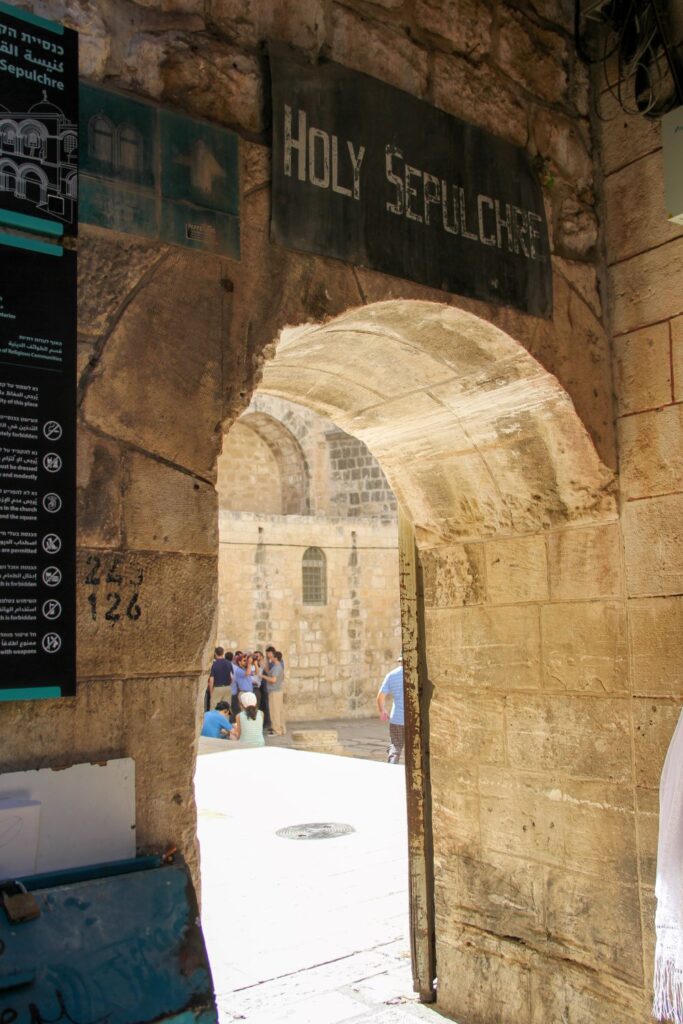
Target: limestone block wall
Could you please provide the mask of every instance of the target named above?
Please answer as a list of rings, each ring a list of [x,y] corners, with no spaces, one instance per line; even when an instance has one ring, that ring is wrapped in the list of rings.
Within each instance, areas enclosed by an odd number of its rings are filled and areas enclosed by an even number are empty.
[[[644,967],[646,982],[650,987],[654,952],[654,891],[658,814],[658,787],[664,757],[683,703],[683,647],[680,640],[683,621],[683,461],[683,229],[667,220],[664,199],[663,165],[660,123],[624,114],[606,88],[600,97],[604,213],[615,374],[623,552],[628,615],[629,677],[634,727],[634,769],[638,835],[638,868],[644,931]]]
[[[220,511],[220,524],[218,641],[228,649],[264,649],[270,642],[284,653],[286,666],[286,715],[291,719],[308,720],[362,716],[374,713],[376,692],[385,674],[394,666],[401,647],[398,589],[398,559],[396,525],[295,516],[280,517]],[[303,605],[301,560],[306,549],[313,544],[324,552],[327,565],[327,600],[325,605]]]
[[[242,258],[239,264],[85,229],[79,239],[80,309],[79,695],[71,701],[0,706],[2,770],[129,753],[137,760],[138,834],[142,847],[173,843],[192,855],[195,823],[191,789],[199,697],[217,627],[216,463],[224,431],[246,407],[263,374],[283,361],[272,346],[287,325],[321,324],[367,306],[368,320],[358,330],[353,360],[333,343],[326,348],[332,369],[318,366],[278,380],[275,370],[268,390],[332,416],[349,432],[362,405],[362,377],[378,376],[385,404],[363,422],[363,437],[417,526],[427,584],[427,662],[434,691],[431,716],[438,922],[439,1008],[464,1024],[612,1024],[649,1020],[647,983],[640,938],[648,891],[637,886],[650,861],[656,771],[677,704],[664,670],[649,671],[646,616],[631,615],[628,659],[658,694],[627,689],[620,671],[626,584],[634,611],[657,599],[674,622],[677,562],[628,538],[649,533],[628,525],[640,506],[675,540],[670,494],[625,503],[623,548],[611,496],[611,470],[616,470],[610,350],[597,283],[599,264],[587,71],[575,56],[569,0],[519,0],[515,5],[464,0],[28,0],[31,9],[81,30],[81,71],[89,80],[107,83],[239,130],[241,136]],[[374,75],[527,148],[545,186],[553,250],[554,314],[550,322],[339,263],[287,252],[269,242],[270,168],[266,70],[261,41],[269,35]],[[622,260],[614,269],[615,332],[622,336],[680,314],[674,289],[661,283],[677,264],[680,240],[672,241],[666,266],[652,253]],[[372,321],[379,302],[397,302],[391,336],[411,339],[410,354],[379,343]],[[473,403],[463,404],[453,365],[459,364]],[[353,389],[342,378],[363,366]],[[402,300],[422,300],[412,316]],[[677,652],[674,631],[661,636]],[[430,318],[422,307],[444,302]],[[381,378],[398,386],[386,396]],[[416,400],[402,400],[423,381]]]

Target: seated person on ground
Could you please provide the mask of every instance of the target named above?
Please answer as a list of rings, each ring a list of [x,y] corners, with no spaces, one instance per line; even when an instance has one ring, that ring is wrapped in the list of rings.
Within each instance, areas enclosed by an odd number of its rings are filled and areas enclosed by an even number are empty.
[[[263,727],[263,711],[257,709],[257,696],[252,692],[241,692],[239,696],[240,704],[243,710],[236,716],[233,735],[243,746],[264,746]]]
[[[233,726],[229,719],[230,711],[230,706],[228,702],[224,701],[220,701],[217,705],[215,710],[206,712],[205,711],[201,735],[205,737],[229,739]]]

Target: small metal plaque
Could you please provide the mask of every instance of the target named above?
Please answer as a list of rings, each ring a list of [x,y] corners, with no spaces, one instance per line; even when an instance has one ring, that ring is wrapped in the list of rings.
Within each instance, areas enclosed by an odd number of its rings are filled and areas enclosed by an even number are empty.
[[[356,830],[348,824],[336,823],[306,823],[298,825],[293,825],[277,830],[276,835],[282,838],[298,840],[314,840],[334,838],[350,834]]]

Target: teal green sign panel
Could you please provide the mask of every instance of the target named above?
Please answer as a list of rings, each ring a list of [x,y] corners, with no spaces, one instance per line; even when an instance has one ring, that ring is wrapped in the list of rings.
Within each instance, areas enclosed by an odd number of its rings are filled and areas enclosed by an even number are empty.
[[[99,227],[240,259],[238,138],[233,131],[163,110],[112,91],[81,84],[80,130],[82,151],[80,209],[81,220]]]

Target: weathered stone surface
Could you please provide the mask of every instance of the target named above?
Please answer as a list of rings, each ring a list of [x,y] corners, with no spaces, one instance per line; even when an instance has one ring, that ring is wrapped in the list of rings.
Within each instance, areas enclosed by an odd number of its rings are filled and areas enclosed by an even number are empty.
[[[627,333],[681,314],[683,310],[683,289],[679,286],[683,276],[683,237],[667,244],[624,261],[611,268],[609,273],[614,329],[617,335]]]
[[[563,600],[620,597],[622,587],[622,579],[619,543],[619,528],[615,523],[606,526],[564,531],[549,535],[548,546],[551,596],[553,600]]]
[[[618,782],[630,781],[631,776],[630,730],[629,707],[627,700],[603,698],[597,706],[592,699],[558,695],[526,695],[512,693],[507,697],[506,730],[509,764],[521,770],[543,772],[561,772],[570,777]]]
[[[493,542],[485,544],[486,560],[486,575],[488,599],[491,603],[498,604],[545,600],[548,596],[548,578],[545,542],[543,536]]]
[[[522,103],[498,72],[485,63],[475,68],[447,55],[435,54],[432,81],[434,104],[445,111],[477,125],[518,145],[525,145],[528,137],[527,115]]]
[[[650,697],[641,699],[635,698],[632,703],[634,727],[635,761],[636,784],[640,787],[658,791],[665,757],[680,715],[680,706],[677,702],[663,701]]]
[[[417,0],[414,9],[414,16],[417,27],[427,32],[431,36],[438,36],[448,48],[475,60],[479,60],[489,51],[491,40],[491,28],[492,14],[486,5],[476,0]]]
[[[209,0],[207,7],[207,21],[210,27],[240,46],[254,47],[264,41],[271,39],[284,40],[299,48],[307,50],[317,50],[324,40],[325,28],[325,9],[321,0],[234,0],[228,3],[224,0]]]
[[[622,493],[627,500],[669,493],[679,488],[683,477],[683,406],[670,406],[653,412],[645,412],[623,418],[619,421],[619,434],[621,450],[621,479]]]
[[[671,364],[669,357],[669,325],[664,322],[615,339],[614,346],[615,380],[619,413],[628,414],[658,407],[670,402],[672,398]]]
[[[587,125],[583,122],[568,117],[545,107],[539,107],[535,109],[531,123],[531,151],[547,162],[546,173],[566,180],[577,191],[590,185],[593,179],[593,165],[587,142],[588,136]]]
[[[204,680],[197,677],[161,677],[133,680],[124,684],[122,726],[126,752],[134,757],[136,765],[136,810],[137,840],[140,850],[162,850],[174,846],[187,852],[191,868],[197,871],[196,824],[193,784],[193,758],[187,757],[187,745],[194,755],[199,731],[197,695]],[[174,712],[169,716],[164,711],[169,708]]]
[[[220,281],[220,268],[196,255],[173,254],[128,305],[109,338],[85,394],[83,409],[86,421],[114,437],[118,437],[191,470],[208,479],[213,479],[215,454],[220,444],[221,395],[220,380],[220,352],[224,294]],[[162,366],[165,386],[154,387]]]
[[[430,775],[434,793],[438,793],[441,798],[433,807],[434,834],[444,841],[445,846],[440,842],[440,855],[447,859],[451,851],[460,854],[475,856],[480,849],[480,815],[479,810],[480,800],[478,788],[478,769],[462,765],[453,765],[444,756],[430,766]]]
[[[213,617],[216,595],[216,559],[208,556],[80,549],[77,568],[78,677],[86,679],[102,677],[122,678],[150,673],[150,669],[160,675],[200,672],[204,667],[205,653],[214,628]]]
[[[566,66],[568,58],[566,43],[561,35],[538,28],[519,12],[503,9],[498,26],[498,64],[514,80],[534,94],[555,103],[561,102],[566,98],[567,86],[567,75]]]
[[[661,123],[656,119],[650,119],[639,116],[630,116],[621,109],[615,95],[609,91],[603,91],[599,100],[599,125],[602,154],[602,164],[605,174],[609,174],[647,154],[661,149]]]
[[[538,608],[521,606],[497,609],[478,607],[468,607],[449,610],[429,609],[426,618],[430,676],[437,686],[484,689],[493,688],[502,690],[533,689],[540,687],[540,634]]]
[[[574,951],[577,959],[589,963],[597,951],[602,968],[608,973],[614,973],[636,985],[643,984],[642,942],[639,899],[637,885],[623,885],[619,881],[593,878],[587,875],[552,869],[548,874],[547,901],[547,926],[552,938]]]
[[[94,81],[104,78],[106,66],[111,52],[111,35],[106,12],[101,10],[101,5],[91,0],[37,0],[33,4],[19,6],[29,6],[35,14],[52,20],[56,20],[79,32],[79,74]]]
[[[683,590],[683,494],[677,494],[627,503],[623,513],[623,525],[628,593],[632,596],[680,594]]]
[[[436,1009],[472,1024],[530,1024],[529,969],[522,963],[512,941],[495,943],[492,939],[487,949],[481,931],[474,929],[471,933],[463,929],[461,935],[450,929],[449,939],[439,946],[439,963],[440,979]],[[501,955],[501,948],[510,953],[510,958]]]
[[[609,263],[622,260],[677,238],[683,235],[683,227],[668,220],[665,204],[661,152],[654,152],[607,177],[604,185],[606,209],[606,242]]]
[[[683,699],[683,597],[668,597],[637,600],[629,602],[631,655],[633,666],[633,693],[640,695],[654,694],[671,696],[677,700]]]
[[[638,854],[640,874],[642,885],[654,888],[656,875],[659,815],[659,795],[656,790],[636,789],[637,820],[638,824]]]
[[[367,54],[372,53],[372,75],[419,97],[426,95],[428,72],[428,60],[427,51],[411,42],[408,36],[400,30],[364,18],[347,8],[335,4],[332,14],[332,25],[330,41],[330,55],[332,59],[348,67],[369,73]]]
[[[572,196],[567,196],[560,202],[558,213],[555,234],[557,252],[571,258],[579,258],[584,259],[590,255],[596,245],[598,237],[598,221],[592,206],[578,201]]]
[[[543,934],[543,896],[544,880],[542,866],[523,859],[487,850],[475,857],[467,857],[454,852],[447,841],[435,843],[435,872],[438,897],[441,902],[440,914],[445,932],[451,932],[461,923],[476,925],[498,934],[531,936]]]
[[[571,290],[575,291],[582,301],[586,303],[593,315],[601,319],[603,311],[596,266],[575,260],[565,259],[559,256],[553,256],[552,261],[554,270],[562,277]]]
[[[116,320],[146,276],[164,257],[169,249],[151,243],[82,226],[79,235],[78,288],[78,320],[79,334],[98,339],[103,336]]]
[[[486,595],[484,550],[482,545],[458,545],[454,546],[421,551],[420,558],[423,571],[423,582],[426,607],[440,608],[483,603]]]
[[[543,660],[543,688],[551,690],[602,693],[628,692],[628,675],[625,609],[621,603],[586,603],[547,605],[541,609],[541,629]]]
[[[633,794],[630,786],[611,786],[601,782],[587,782],[548,776],[541,787],[536,775],[510,772],[507,768],[479,767],[481,802],[481,838],[484,850],[510,854],[525,861],[590,873],[610,879],[618,872],[622,882],[636,883],[637,874]]]
[[[217,498],[215,490],[210,484],[133,451],[126,457],[124,473],[123,508],[123,525],[127,547],[134,549],[168,551],[214,555],[217,545]]]
[[[670,322],[671,340],[671,360],[674,379],[673,383],[674,387],[674,398],[677,402],[683,400],[683,317],[677,317]]]
[[[121,540],[121,484],[122,456],[119,446],[82,428],[78,432],[77,492],[78,544],[84,547],[117,547]]]
[[[202,38],[193,36],[172,48],[162,65],[162,86],[160,98],[194,115],[205,117],[220,124],[239,127],[256,133],[264,129],[264,105],[265,101],[262,68],[256,58],[226,44],[216,42],[210,37]]]
[[[650,1011],[650,992],[642,993],[631,985],[615,985],[615,979],[594,971],[581,970],[578,965],[566,962],[555,964],[552,970],[539,970],[531,975],[531,1001],[532,1009],[531,1024],[547,1024],[551,1021],[560,1021],[564,1024],[585,1024],[606,1020],[611,1024],[632,1024],[636,1021],[647,1021]]]
[[[504,698],[495,695],[487,696],[474,693],[465,697],[454,692],[430,672],[430,680],[435,687],[436,693],[430,713],[431,742],[436,762],[444,766],[444,782],[463,767],[475,764],[494,764],[501,765],[505,763],[504,728]],[[449,781],[444,789],[434,793],[435,799],[445,807],[449,807],[448,794]]]

